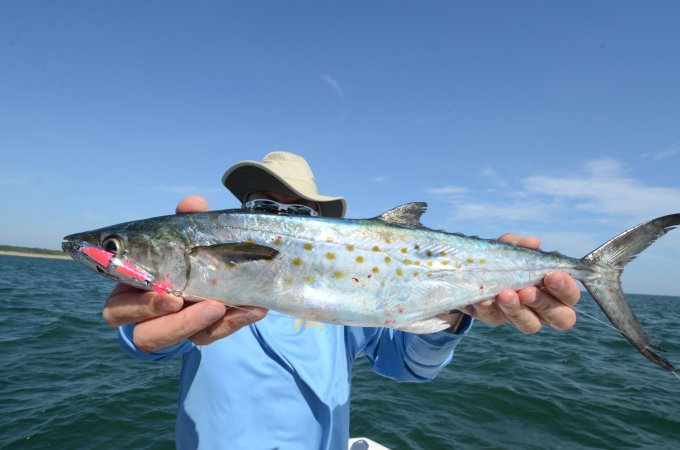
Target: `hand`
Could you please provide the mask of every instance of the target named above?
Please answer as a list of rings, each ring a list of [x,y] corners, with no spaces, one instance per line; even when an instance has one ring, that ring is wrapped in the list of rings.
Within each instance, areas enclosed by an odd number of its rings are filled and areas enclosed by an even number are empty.
[[[108,297],[102,315],[105,321],[114,327],[132,322],[136,323],[133,335],[133,343],[144,352],[152,352],[160,348],[176,344],[187,338],[198,345],[205,345],[227,336],[246,326],[263,318],[267,313],[266,309],[252,306],[230,307],[220,302],[209,300],[193,303],[186,302],[182,299],[172,295],[142,290],[123,284],[118,284]],[[180,201],[176,209],[176,214],[207,211],[208,205],[204,198],[196,196],[189,196]]]
[[[465,312],[486,323],[495,324],[510,322],[515,328],[524,333],[529,334],[537,333],[541,328],[543,322],[558,330],[567,330],[573,327],[576,321],[576,315],[572,308],[578,301],[580,297],[580,291],[577,284],[568,274],[561,272],[554,272],[547,275],[544,279],[542,288],[532,286],[523,288],[516,292],[508,289],[501,292],[496,296],[495,301],[489,300],[467,307]],[[522,238],[510,233],[500,236],[499,241],[509,243],[513,245],[535,249],[539,249],[540,241],[537,237]]]

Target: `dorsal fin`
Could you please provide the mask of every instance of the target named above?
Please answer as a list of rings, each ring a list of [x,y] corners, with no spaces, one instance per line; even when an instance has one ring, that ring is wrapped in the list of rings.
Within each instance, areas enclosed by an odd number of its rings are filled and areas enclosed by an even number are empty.
[[[420,222],[420,218],[427,208],[427,203],[423,202],[412,202],[391,209],[376,217],[375,219],[388,223],[411,227],[418,228],[425,228]]]

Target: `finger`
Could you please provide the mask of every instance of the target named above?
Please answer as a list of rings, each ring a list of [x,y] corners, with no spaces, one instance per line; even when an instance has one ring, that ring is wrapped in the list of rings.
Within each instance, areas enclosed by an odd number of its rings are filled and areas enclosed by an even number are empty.
[[[192,195],[184,198],[179,202],[176,208],[176,214],[184,214],[198,212],[205,212],[209,210],[208,202],[202,197],[196,195]]]
[[[541,320],[557,330],[566,330],[572,328],[576,321],[576,315],[574,310],[570,307],[561,302],[544,290],[533,287],[527,287],[518,292],[519,299],[521,303],[532,311]]]
[[[226,311],[226,305],[220,302],[210,300],[206,300],[191,305],[176,313],[163,316],[139,323],[135,326],[133,334],[133,341],[136,346],[143,351],[149,353],[161,348],[176,344],[192,336],[221,319]]]
[[[490,300],[485,300],[485,301],[472,305],[472,312],[468,308],[465,312],[471,315],[476,319],[488,324],[492,324],[493,325],[507,322],[507,319],[501,311],[497,304]]]
[[[511,244],[515,245],[513,243],[521,238],[517,235],[510,233],[505,233],[497,239],[498,241]]]
[[[144,321],[156,317],[179,311],[182,307],[184,302],[181,298],[172,295],[164,294],[152,291],[144,291],[122,284],[118,284],[107,298],[102,314],[103,319],[112,326],[118,326],[129,323]]]
[[[200,331],[189,338],[193,342],[199,345],[206,345],[232,334],[240,329],[253,323],[265,317],[268,311],[267,309],[256,307],[251,307],[245,306],[243,307],[236,307],[228,308],[225,314],[219,320],[203,330]]]
[[[540,239],[534,236],[526,237],[521,237],[517,235],[511,233],[507,233],[498,238],[498,241],[511,244],[516,246],[534,249],[538,249],[540,246]]]
[[[496,302],[504,315],[513,326],[520,331],[526,334],[533,334],[539,332],[542,326],[540,318],[529,308],[521,303],[519,293],[511,290],[503,290],[496,298]]]
[[[568,306],[572,306],[576,305],[580,297],[580,290],[577,283],[571,276],[563,272],[553,272],[544,277],[544,289],[559,301]]]

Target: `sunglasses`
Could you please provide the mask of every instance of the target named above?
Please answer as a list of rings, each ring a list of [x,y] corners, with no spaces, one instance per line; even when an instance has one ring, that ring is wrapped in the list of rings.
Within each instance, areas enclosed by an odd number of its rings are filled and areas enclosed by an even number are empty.
[[[318,212],[309,206],[297,204],[284,204],[273,200],[265,199],[254,199],[245,203],[245,208],[252,210],[270,212],[280,214],[286,214],[302,216],[318,216]]]

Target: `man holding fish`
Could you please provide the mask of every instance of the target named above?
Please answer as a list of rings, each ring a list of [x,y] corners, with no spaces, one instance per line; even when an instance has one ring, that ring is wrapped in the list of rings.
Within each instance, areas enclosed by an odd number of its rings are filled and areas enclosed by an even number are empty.
[[[352,364],[355,358],[365,355],[376,372],[400,381],[429,381],[452,360],[454,348],[471,327],[471,317],[490,324],[510,323],[522,333],[536,333],[544,322],[562,331],[571,328],[576,321],[573,307],[579,299],[580,292],[574,280],[566,273],[554,272],[545,277],[542,288],[528,287],[515,291],[505,290],[495,298],[465,308],[465,312],[453,311],[444,318],[451,325],[447,330],[428,334],[413,334],[388,328],[354,327],[304,320],[254,306],[231,307],[216,301],[186,302],[180,297],[159,291],[144,291],[122,284],[117,285],[107,300],[102,316],[108,323],[119,328],[123,349],[140,359],[159,361],[182,355],[179,408],[177,417],[176,440],[178,448],[301,448],[346,449],[349,431],[349,395]],[[298,155],[285,152],[272,152],[261,161],[243,161],[227,170],[222,181],[246,208],[295,215],[342,217],[346,208],[344,198],[319,195],[308,163]],[[177,205],[177,214],[208,211],[205,199],[191,195]],[[506,234],[499,240],[520,246],[538,249],[539,239]]]

